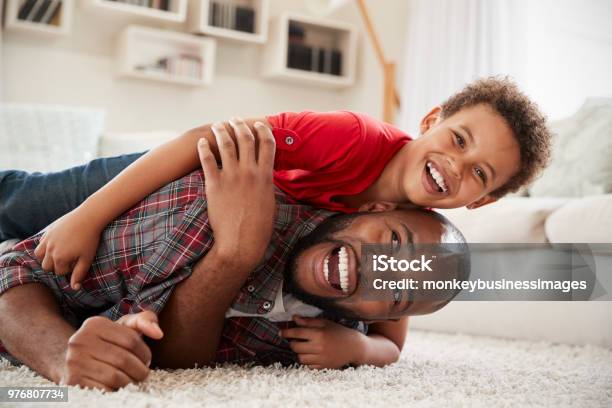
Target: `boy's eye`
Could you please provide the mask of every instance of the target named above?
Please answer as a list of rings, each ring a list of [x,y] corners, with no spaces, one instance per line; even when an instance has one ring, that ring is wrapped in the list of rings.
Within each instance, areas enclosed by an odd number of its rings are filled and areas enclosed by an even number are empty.
[[[476,168],[475,171],[477,175],[483,182],[484,183],[486,183],[486,176],[485,172],[481,169],[480,168]]]
[[[465,140],[462,136],[457,133],[454,133],[455,139],[460,148],[464,148],[465,146]]]
[[[391,237],[391,241],[393,253],[399,251],[401,245],[401,241],[398,234],[396,232],[392,232]]]

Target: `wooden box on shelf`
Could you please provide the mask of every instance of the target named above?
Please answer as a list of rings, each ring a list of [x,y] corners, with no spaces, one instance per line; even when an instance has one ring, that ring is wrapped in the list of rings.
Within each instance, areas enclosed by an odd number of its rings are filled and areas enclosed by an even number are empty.
[[[288,12],[282,14],[272,22],[270,29],[270,37],[265,47],[264,56],[262,60],[262,70],[265,77],[278,79],[306,85],[316,85],[334,88],[350,87],[355,81],[357,33],[355,27],[348,23],[330,20],[317,17],[300,15]]]
[[[182,23],[186,20],[187,4],[187,0],[152,0],[146,3],[146,5],[135,2],[130,3],[124,0],[79,0],[86,3],[89,8],[107,12],[108,14],[116,17],[122,15],[126,17],[130,17],[153,21]]]
[[[267,40],[268,30],[269,0],[264,0],[189,0],[188,24],[189,30],[194,33],[205,34],[231,40],[258,43],[263,43]]]
[[[137,26],[127,26],[119,36],[117,47],[117,66],[119,75],[129,77],[154,80],[185,85],[200,86],[212,83],[216,43],[213,39],[199,37],[188,34],[173,31]]]
[[[67,34],[71,30],[73,9],[74,5],[73,0],[7,0],[5,18],[5,30],[54,36],[55,35]]]

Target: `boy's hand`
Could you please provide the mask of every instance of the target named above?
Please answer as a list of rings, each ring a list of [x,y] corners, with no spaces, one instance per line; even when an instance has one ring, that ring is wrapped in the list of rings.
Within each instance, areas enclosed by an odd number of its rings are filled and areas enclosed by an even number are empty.
[[[336,369],[355,362],[361,349],[364,335],[357,331],[323,318],[310,318],[294,316],[294,321],[299,327],[281,330],[281,336],[290,339],[290,347],[297,354],[300,363],[314,369],[320,369],[327,368]]]
[[[58,219],[47,228],[34,252],[43,269],[47,271],[53,271],[60,276],[72,273],[70,281],[73,289],[78,290],[81,282],[87,274],[97,251],[101,232],[84,213],[76,209]]]
[[[115,322],[104,317],[98,316],[87,319],[79,329],[69,340],[60,374],[59,382],[62,384],[101,389],[108,391],[120,388],[128,384],[143,381],[149,375],[149,366],[152,356],[149,348],[141,336],[145,335],[154,339],[160,339],[163,335],[157,323],[157,316],[149,311],[127,315]]]
[[[222,168],[218,167],[216,160],[206,139],[199,139],[198,150],[205,177],[205,188],[208,207],[208,218],[214,233],[216,253],[244,266],[254,267],[260,262],[264,255],[272,234],[275,208],[274,187],[272,183],[275,148],[275,140],[269,128],[259,122],[255,124],[258,142],[246,123],[239,119],[234,119],[230,122],[236,137],[236,144],[223,124],[216,124],[212,126],[220,154]]]

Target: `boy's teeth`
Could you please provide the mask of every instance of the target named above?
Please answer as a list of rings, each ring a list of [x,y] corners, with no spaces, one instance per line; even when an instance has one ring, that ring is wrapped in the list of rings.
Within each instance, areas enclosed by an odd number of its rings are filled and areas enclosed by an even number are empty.
[[[447,190],[443,176],[434,168],[432,164],[428,162],[427,166],[429,169],[433,179],[436,181],[437,185],[441,188],[443,192],[446,192]]]

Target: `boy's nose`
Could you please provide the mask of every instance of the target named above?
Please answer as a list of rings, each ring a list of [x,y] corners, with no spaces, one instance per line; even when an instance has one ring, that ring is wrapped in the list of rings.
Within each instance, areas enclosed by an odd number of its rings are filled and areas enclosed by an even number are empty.
[[[446,157],[447,165],[447,171],[452,178],[458,179],[460,178],[462,163],[457,161],[457,160],[450,157]]]

